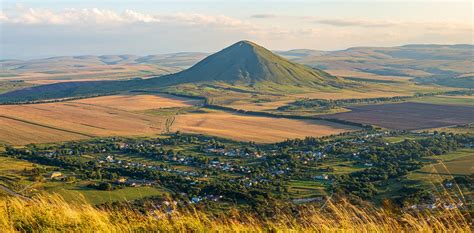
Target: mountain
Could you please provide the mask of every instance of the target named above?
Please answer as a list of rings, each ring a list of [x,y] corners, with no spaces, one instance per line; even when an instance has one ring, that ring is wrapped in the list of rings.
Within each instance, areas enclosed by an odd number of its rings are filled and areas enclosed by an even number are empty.
[[[292,62],[271,52],[263,47],[249,41],[240,41],[218,52],[207,57],[190,68],[175,74],[164,77],[168,81],[173,84],[192,83],[215,82],[221,82],[233,85],[241,85],[259,88],[268,85],[280,85],[301,87],[308,88],[317,88],[336,85],[339,82],[337,78],[321,70],[312,68]]]
[[[137,90],[158,90],[173,86],[175,90],[180,90],[182,84],[192,85],[199,90],[201,85],[211,85],[215,88],[225,90],[230,86],[238,91],[252,89],[256,91],[277,91],[282,93],[289,91],[341,87],[341,80],[321,70],[312,68],[289,61],[254,43],[247,41],[240,41],[218,52],[207,57],[190,68],[177,73],[148,79],[137,79],[122,81],[75,82],[50,84],[18,90],[0,95],[0,102],[16,102],[95,95]],[[120,61],[138,60],[136,57],[128,56],[100,56],[101,62],[116,63]],[[77,59],[95,60],[97,57],[81,57]],[[151,57],[145,59],[157,59]]]

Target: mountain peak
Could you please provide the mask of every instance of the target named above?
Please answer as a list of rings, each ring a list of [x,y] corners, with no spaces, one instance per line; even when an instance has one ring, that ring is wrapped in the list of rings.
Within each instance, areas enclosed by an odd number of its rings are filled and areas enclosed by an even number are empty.
[[[255,87],[262,87],[262,85],[270,85],[275,87],[282,86],[317,87],[331,85],[336,82],[336,78],[323,71],[292,62],[275,54],[261,46],[250,41],[243,40],[229,46],[218,52],[207,57],[192,67],[169,77],[172,83],[179,83],[219,82],[223,82],[234,85],[241,85]]]

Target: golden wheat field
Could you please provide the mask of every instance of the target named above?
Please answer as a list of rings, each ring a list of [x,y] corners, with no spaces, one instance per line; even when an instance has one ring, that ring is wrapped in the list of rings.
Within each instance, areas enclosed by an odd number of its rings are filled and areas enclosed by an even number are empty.
[[[174,121],[172,131],[179,131],[212,135],[244,141],[264,142],[264,143],[281,141],[290,138],[303,138],[307,136],[313,136],[317,137],[341,133],[357,129],[343,125],[324,121],[308,120],[299,120],[254,116],[248,116],[223,112],[214,112],[205,113],[178,115]]]
[[[58,141],[64,141],[87,138],[87,136],[55,129],[49,128],[42,126],[32,124],[0,116],[0,143],[7,143],[15,145],[21,145],[31,143],[38,143]]]
[[[140,135],[149,135],[161,133],[166,119],[161,116],[154,116],[133,112],[133,110],[178,106],[187,106],[186,101],[173,98],[146,96],[130,96],[100,97],[84,100],[53,103],[18,105],[8,105],[0,106],[0,128],[3,132],[0,136],[0,141],[16,145],[32,143],[51,142],[80,139],[97,136]]]
[[[86,104],[111,108],[129,111],[140,111],[152,109],[167,108],[187,107],[199,104],[202,102],[200,100],[196,100],[163,94],[160,95],[120,95],[108,96],[93,98],[78,100],[71,102]]]
[[[116,95],[62,102],[50,103],[0,106],[0,128],[2,132],[0,136],[0,142],[17,145],[75,140],[99,136],[146,136],[159,134],[164,132],[177,131],[206,134],[229,138],[237,140],[263,142],[275,142],[290,138],[302,138],[308,136],[322,136],[354,130],[354,128],[324,121],[310,121],[250,116],[214,111],[202,114],[195,113],[178,115],[176,117],[157,114],[146,114],[147,110],[166,108],[184,108],[195,105],[200,104],[200,101],[165,95]]]

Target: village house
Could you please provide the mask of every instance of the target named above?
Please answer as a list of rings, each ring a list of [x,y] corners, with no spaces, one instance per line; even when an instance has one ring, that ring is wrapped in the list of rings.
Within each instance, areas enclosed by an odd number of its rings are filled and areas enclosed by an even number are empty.
[[[328,180],[329,178],[330,177],[326,174],[322,174],[314,177],[316,178],[314,179],[321,180]]]
[[[127,179],[125,177],[121,177],[116,181],[121,184],[126,183]]]
[[[63,177],[62,173],[57,171],[53,172],[52,172],[50,176],[51,179],[58,179]]]

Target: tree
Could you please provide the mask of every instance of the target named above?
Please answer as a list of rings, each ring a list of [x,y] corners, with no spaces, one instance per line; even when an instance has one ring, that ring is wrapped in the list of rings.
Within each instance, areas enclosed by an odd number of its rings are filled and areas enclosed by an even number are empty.
[[[110,183],[104,182],[102,183],[100,183],[98,187],[98,189],[108,191],[112,190],[112,185]]]

